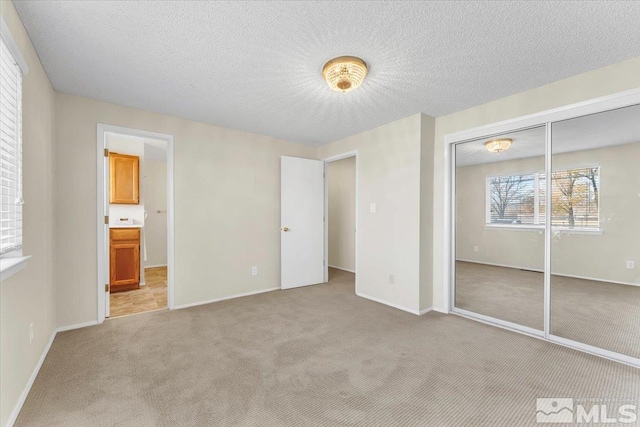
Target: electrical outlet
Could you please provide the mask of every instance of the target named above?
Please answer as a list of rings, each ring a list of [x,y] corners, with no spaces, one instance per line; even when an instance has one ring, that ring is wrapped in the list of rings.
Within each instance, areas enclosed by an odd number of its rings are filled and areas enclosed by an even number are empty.
[[[251,269],[251,275],[253,276],[257,276],[258,274],[258,268],[257,266],[253,266]]]
[[[389,277],[389,284],[394,284],[395,282],[395,278],[393,274],[390,274]]]
[[[31,344],[34,338],[34,324],[32,321],[29,326],[29,336],[30,344]]]
[[[635,267],[635,262],[632,260],[627,260],[626,263],[626,268],[629,269],[634,269]]]
[[[478,246],[474,246],[473,248],[474,252],[479,252],[479,248]]]

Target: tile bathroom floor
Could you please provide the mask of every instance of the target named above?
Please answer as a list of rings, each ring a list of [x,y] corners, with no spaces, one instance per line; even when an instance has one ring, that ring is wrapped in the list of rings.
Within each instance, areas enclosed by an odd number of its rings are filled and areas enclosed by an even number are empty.
[[[110,294],[110,318],[167,308],[167,267],[155,267],[153,268],[145,268],[144,273],[146,284],[135,290]]]

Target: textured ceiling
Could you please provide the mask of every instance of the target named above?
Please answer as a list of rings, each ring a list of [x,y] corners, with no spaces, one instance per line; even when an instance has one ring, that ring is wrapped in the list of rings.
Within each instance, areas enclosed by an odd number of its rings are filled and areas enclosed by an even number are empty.
[[[420,112],[437,117],[640,55],[640,2],[320,2],[18,1],[14,2],[56,90],[87,97],[300,142],[323,144]],[[346,54],[360,56],[370,65],[370,74],[360,89],[344,95],[330,90],[321,77],[322,64],[333,57]]]
[[[636,143],[640,143],[640,105],[636,105],[573,119],[552,123],[552,155]],[[544,126],[529,129],[476,140],[456,145],[456,166],[460,167],[479,164],[500,162],[535,157],[539,157],[540,163],[540,168],[544,168],[546,134]],[[509,149],[499,154],[488,152],[484,146],[485,142],[498,138],[510,138],[514,141]]]

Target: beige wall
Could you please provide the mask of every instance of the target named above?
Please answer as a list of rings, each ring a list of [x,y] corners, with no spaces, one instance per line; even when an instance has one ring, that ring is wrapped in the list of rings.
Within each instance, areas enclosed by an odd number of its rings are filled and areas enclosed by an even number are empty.
[[[146,245],[147,260],[144,262],[145,266],[156,266],[167,265],[167,212],[157,213],[158,210],[167,211],[167,162],[146,159],[144,163],[143,189],[145,206],[148,213],[147,219],[145,221],[144,233]]]
[[[11,2],[1,1],[0,11],[29,68],[29,73],[23,77],[23,121],[24,209],[24,254],[33,256],[29,261],[26,269],[0,283],[0,425],[5,425],[14,409],[56,326],[55,299],[53,276],[53,211],[54,105],[54,91],[43,69],[19,18]],[[29,324],[34,322],[34,341],[29,344]]]
[[[497,162],[456,168],[456,259],[494,264],[541,271],[544,264],[544,230],[485,229],[486,207],[486,177],[504,174],[544,171],[545,165],[544,156],[518,160]],[[474,252],[474,246],[478,246],[478,252]],[[544,140],[540,143],[544,146]]]
[[[71,325],[95,320],[97,316],[96,255],[96,124],[102,123],[174,135],[175,167],[175,302],[177,306],[278,287],[280,282],[280,206],[279,160],[281,155],[315,158],[315,146],[304,145],[83,98],[59,93],[56,97],[56,148],[59,161],[56,171],[56,194],[58,213],[55,224],[58,235],[69,237],[56,239],[56,279],[58,299],[58,324]],[[251,277],[250,269],[254,264],[260,268],[258,276]]]
[[[338,161],[330,162],[327,166],[328,230],[328,262],[329,266],[351,271],[355,270],[355,204],[356,197],[355,190],[356,184],[355,157],[349,157]]]
[[[420,157],[421,161],[420,174],[420,276],[419,307],[420,311],[427,310],[433,307],[433,236],[434,202],[433,195],[434,188],[433,173],[434,151],[435,123],[436,118],[421,114],[421,140]]]
[[[358,149],[358,220],[357,286],[359,294],[374,298],[414,311],[419,310],[420,201],[420,175],[421,115],[417,114],[383,126],[319,147],[318,158],[326,158]],[[376,203],[376,213],[370,213],[370,203]],[[394,284],[389,284],[389,275],[394,275]]]
[[[552,274],[585,277],[598,280],[640,285],[639,269],[626,269],[626,261],[631,260],[640,266],[640,197],[640,175],[637,170],[640,159],[640,143],[605,148],[553,155],[554,170],[558,170],[595,165],[600,165],[600,228],[603,234],[555,233],[552,239]],[[512,161],[491,163],[457,168],[456,179],[457,218],[456,251],[458,259],[543,271],[544,263],[544,231],[507,230],[485,229],[485,180],[487,176],[544,170],[544,158],[537,157]],[[474,252],[474,246],[478,246],[478,252]]]
[[[447,134],[554,108],[631,89],[640,87],[640,56],[626,61],[556,82],[476,107],[436,119],[434,170],[434,178],[433,269],[433,295],[434,307],[444,309],[443,289],[444,273],[444,245],[446,234],[444,227],[444,151],[444,138]]]

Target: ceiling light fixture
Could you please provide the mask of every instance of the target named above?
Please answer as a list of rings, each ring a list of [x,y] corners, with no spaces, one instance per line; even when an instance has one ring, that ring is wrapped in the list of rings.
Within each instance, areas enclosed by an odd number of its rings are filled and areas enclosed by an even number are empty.
[[[505,151],[511,147],[513,140],[508,138],[504,138],[502,139],[498,139],[489,141],[485,143],[485,147],[489,152],[498,153]]]
[[[330,60],[324,65],[322,74],[331,89],[336,91],[340,91],[344,93],[358,88],[362,83],[368,72],[367,65],[362,59],[351,56],[342,56]]]

